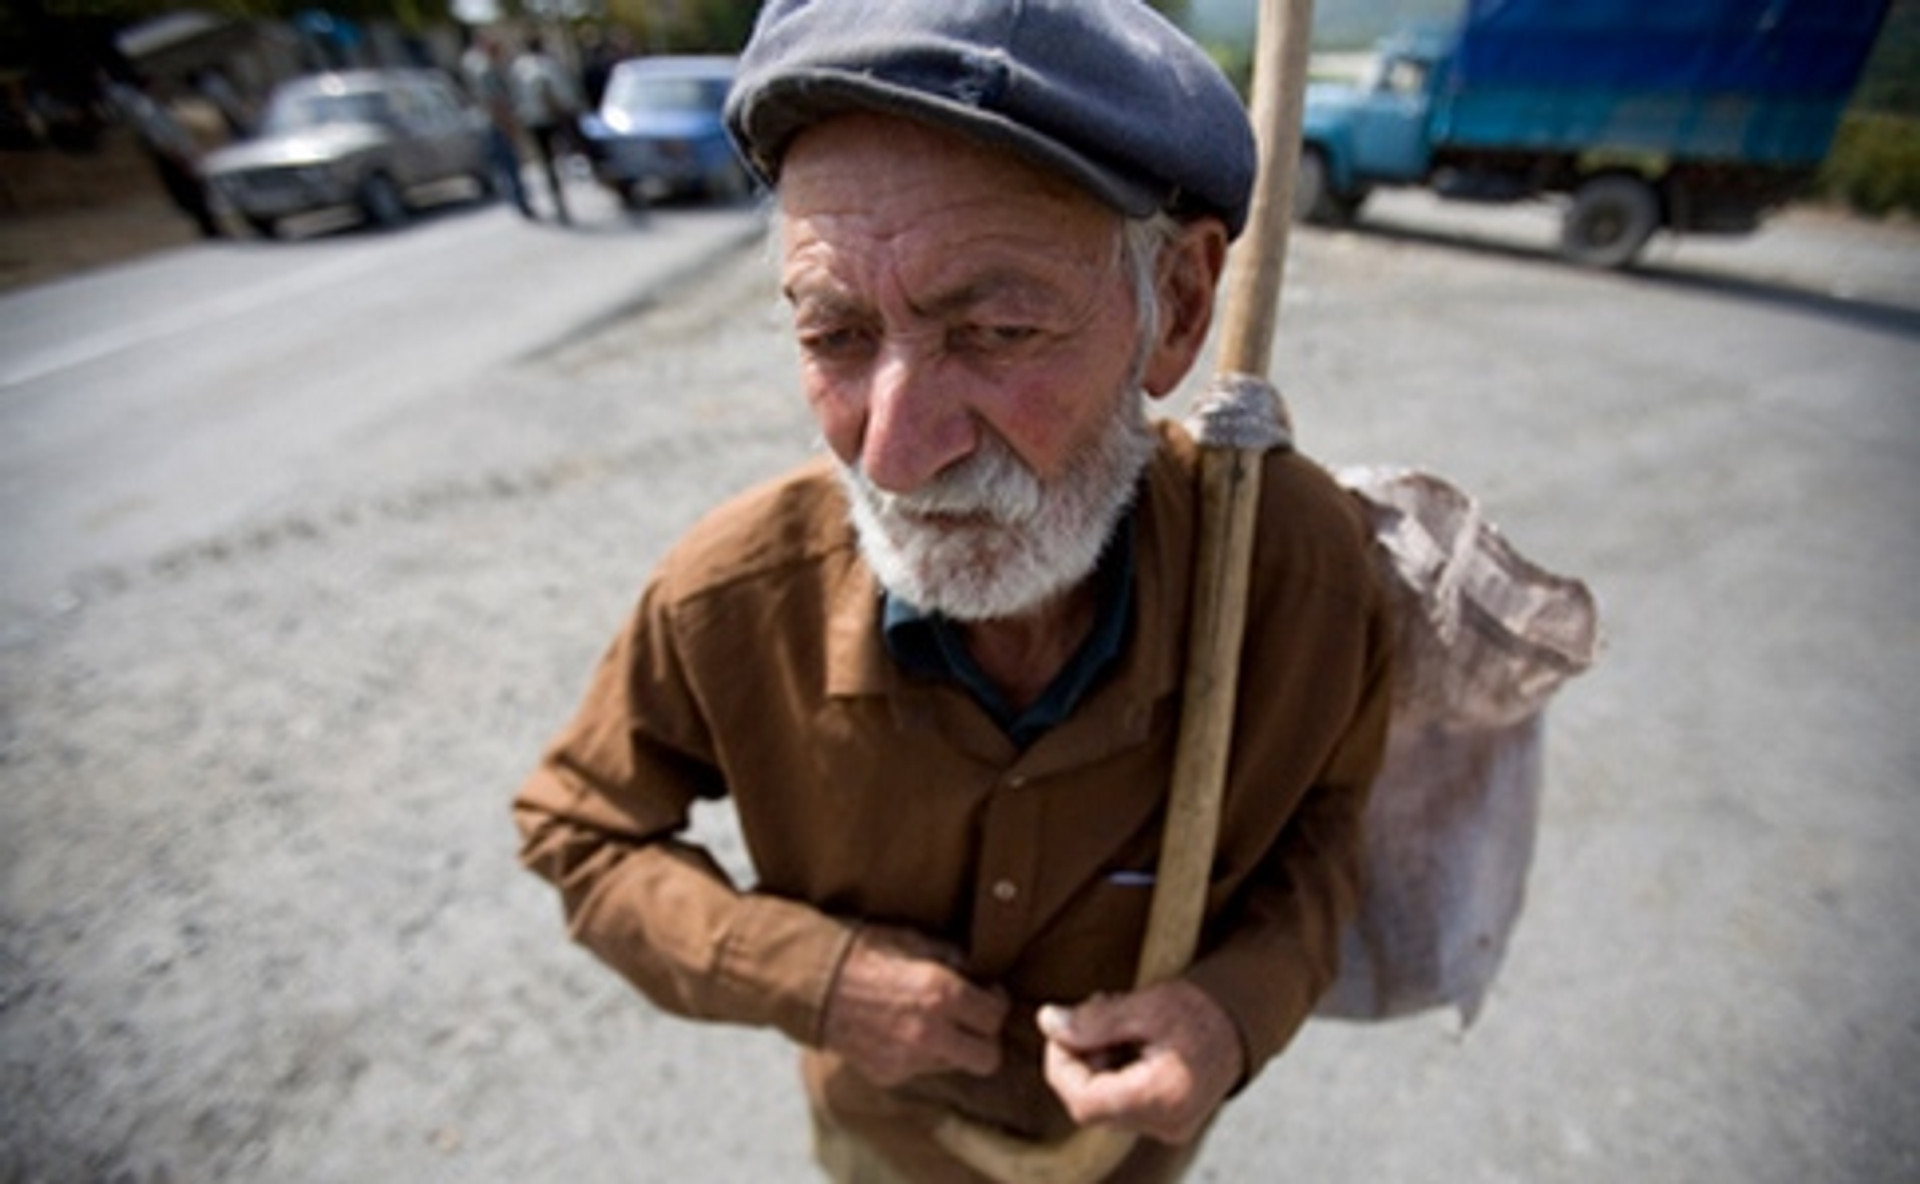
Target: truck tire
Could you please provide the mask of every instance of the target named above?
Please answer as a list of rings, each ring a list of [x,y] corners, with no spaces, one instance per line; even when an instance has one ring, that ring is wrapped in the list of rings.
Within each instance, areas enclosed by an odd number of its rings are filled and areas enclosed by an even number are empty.
[[[1647,183],[1637,177],[1614,174],[1589,179],[1578,187],[1562,224],[1561,247],[1564,257],[1586,266],[1616,268],[1625,267],[1634,260],[1660,224],[1659,197]]]
[[[1295,179],[1293,214],[1296,221],[1325,226],[1345,226],[1353,221],[1366,195],[1365,191],[1349,196],[1331,192],[1325,158],[1319,150],[1309,147],[1302,151]]]

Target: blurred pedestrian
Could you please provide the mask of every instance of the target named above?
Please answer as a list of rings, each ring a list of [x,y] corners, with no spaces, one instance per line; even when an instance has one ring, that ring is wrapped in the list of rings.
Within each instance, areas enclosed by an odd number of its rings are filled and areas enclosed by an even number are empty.
[[[252,117],[246,104],[224,72],[216,67],[208,67],[194,72],[189,79],[196,93],[217,110],[230,137],[237,140],[250,136],[252,132]]]
[[[545,174],[559,223],[571,222],[564,194],[560,158],[572,149],[574,125],[582,109],[577,85],[557,60],[546,51],[542,38],[536,33],[513,62],[511,77],[516,115],[532,141]]]
[[[497,35],[481,31],[463,54],[460,63],[463,79],[469,94],[481,107],[489,119],[488,149],[493,173],[523,216],[531,220],[536,216],[527,196],[517,146],[521,133],[516,113],[509,65],[504,48]]]
[[[586,107],[589,111],[598,109],[602,102],[614,67],[634,54],[632,33],[623,25],[614,25],[610,29],[594,31],[583,47],[582,78]]]
[[[197,168],[201,148],[187,128],[173,115],[154,81],[141,75],[130,85],[118,82],[109,83],[109,96],[134,128],[173,204],[193,220],[203,237],[218,237],[222,231],[211,207],[207,187]]]

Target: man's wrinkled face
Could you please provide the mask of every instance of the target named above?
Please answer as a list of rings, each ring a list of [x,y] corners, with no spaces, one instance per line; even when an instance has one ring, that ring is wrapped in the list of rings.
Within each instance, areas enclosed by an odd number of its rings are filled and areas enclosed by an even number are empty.
[[[848,115],[806,132],[787,154],[781,181],[784,291],[792,306],[807,399],[847,479],[863,551],[885,585],[924,609],[971,621],[1020,615],[1075,585],[1091,571],[1153,448],[1140,397],[1141,323],[1121,246],[1121,218],[1078,191],[1007,157],[907,121]]]

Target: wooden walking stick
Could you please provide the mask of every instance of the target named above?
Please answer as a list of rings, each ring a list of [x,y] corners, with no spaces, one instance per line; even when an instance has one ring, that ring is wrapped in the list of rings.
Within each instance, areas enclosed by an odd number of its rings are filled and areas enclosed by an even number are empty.
[[[1312,0],[1261,0],[1252,86],[1252,119],[1261,159],[1247,228],[1236,247],[1226,295],[1219,361],[1212,387],[1195,410],[1195,434],[1201,445],[1201,516],[1182,714],[1156,884],[1134,986],[1142,988],[1175,976],[1189,964],[1197,948],[1218,834],[1232,735],[1248,576],[1259,497],[1261,453],[1289,439],[1278,396],[1266,379],[1282,287],[1310,37]],[[1111,1127],[1089,1126],[1057,1144],[1033,1144],[950,1115],[935,1132],[943,1145],[969,1165],[1002,1184],[1091,1184],[1113,1171],[1133,1148],[1135,1135]]]

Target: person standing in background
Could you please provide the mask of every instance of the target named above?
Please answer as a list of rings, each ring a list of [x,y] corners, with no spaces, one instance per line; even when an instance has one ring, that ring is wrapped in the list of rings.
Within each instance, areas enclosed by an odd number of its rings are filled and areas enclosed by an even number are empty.
[[[542,38],[536,34],[529,39],[526,48],[513,62],[511,76],[515,114],[533,142],[546,177],[558,222],[567,225],[571,220],[565,199],[557,157],[567,148],[581,104],[577,86],[559,62],[546,51]]]
[[[520,133],[504,47],[495,35],[483,31],[463,54],[460,62],[463,79],[470,95],[487,114],[490,124],[488,149],[494,174],[506,185],[510,197],[521,214],[531,220],[536,216],[526,194],[516,142]]]
[[[219,237],[221,231],[210,204],[207,188],[198,171],[199,145],[161,99],[152,80],[141,77],[132,85],[116,82],[109,83],[109,96],[134,128],[148,154],[165,189],[176,207],[193,219],[202,236],[210,238]]]

